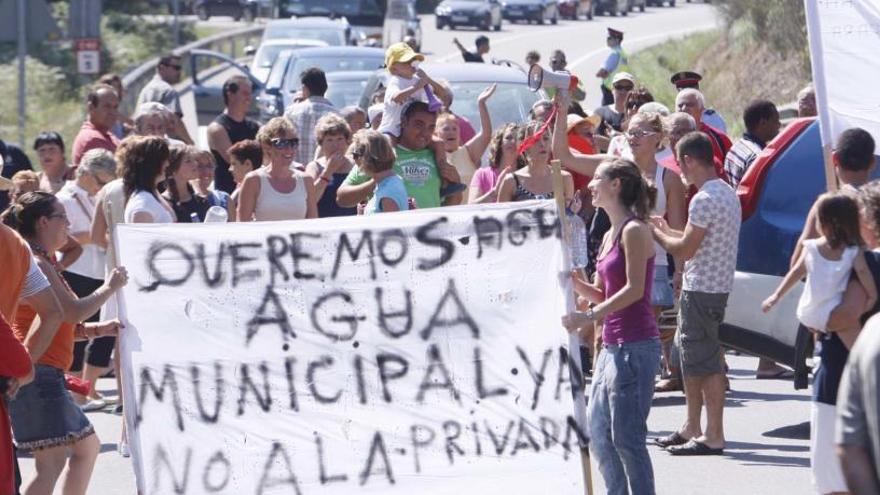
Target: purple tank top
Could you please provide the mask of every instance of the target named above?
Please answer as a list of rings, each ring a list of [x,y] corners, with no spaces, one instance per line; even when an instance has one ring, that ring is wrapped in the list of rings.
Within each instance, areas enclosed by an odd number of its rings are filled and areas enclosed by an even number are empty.
[[[654,268],[654,255],[647,260],[644,292],[642,298],[625,308],[609,314],[605,317],[603,331],[603,339],[606,344],[620,344],[645,340],[660,336],[650,301],[652,288]],[[597,271],[603,282],[606,299],[617,293],[625,286],[627,281],[625,254],[619,243],[624,227],[632,218],[624,222],[614,239],[612,247],[608,253],[597,262]]]

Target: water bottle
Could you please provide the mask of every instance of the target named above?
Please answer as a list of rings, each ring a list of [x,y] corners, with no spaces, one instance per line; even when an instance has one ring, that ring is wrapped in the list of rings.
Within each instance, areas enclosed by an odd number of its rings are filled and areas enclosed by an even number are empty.
[[[588,251],[586,225],[580,216],[567,209],[566,212],[570,235],[570,240],[569,245],[572,268],[583,268],[587,266],[588,262]]]
[[[210,207],[206,214],[205,223],[224,223],[228,222],[228,214],[226,209],[220,206],[214,206]]]

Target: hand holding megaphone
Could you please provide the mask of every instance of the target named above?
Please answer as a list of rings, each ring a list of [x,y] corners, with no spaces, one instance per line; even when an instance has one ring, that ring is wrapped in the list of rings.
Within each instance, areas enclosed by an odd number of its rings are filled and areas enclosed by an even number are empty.
[[[527,77],[528,86],[533,91],[537,91],[540,89],[548,89],[552,88],[561,91],[570,91],[576,88],[578,83],[578,78],[570,73],[563,71],[555,71],[547,70],[537,64],[533,64],[530,68]]]

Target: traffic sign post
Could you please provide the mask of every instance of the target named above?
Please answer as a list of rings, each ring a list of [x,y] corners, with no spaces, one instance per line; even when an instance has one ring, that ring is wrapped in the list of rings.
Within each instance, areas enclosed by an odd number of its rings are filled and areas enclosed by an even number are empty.
[[[76,54],[77,66],[79,74],[98,74],[101,70],[101,59],[100,55],[101,49],[101,43],[100,39],[93,39],[80,39],[74,40],[74,50]]]

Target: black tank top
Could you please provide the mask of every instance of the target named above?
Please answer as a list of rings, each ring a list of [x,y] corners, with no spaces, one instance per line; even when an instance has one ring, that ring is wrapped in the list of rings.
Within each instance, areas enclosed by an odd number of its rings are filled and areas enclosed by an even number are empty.
[[[257,122],[247,118],[241,122],[235,121],[225,113],[223,113],[213,120],[225,129],[229,137],[232,144],[245,140],[250,140],[255,139],[259,126]],[[232,176],[229,170],[229,164],[217,151],[212,149],[211,151],[215,159],[217,165],[215,169],[214,182],[215,189],[221,190],[231,194],[235,189],[235,184]],[[254,166],[259,166],[262,164],[254,164]]]

